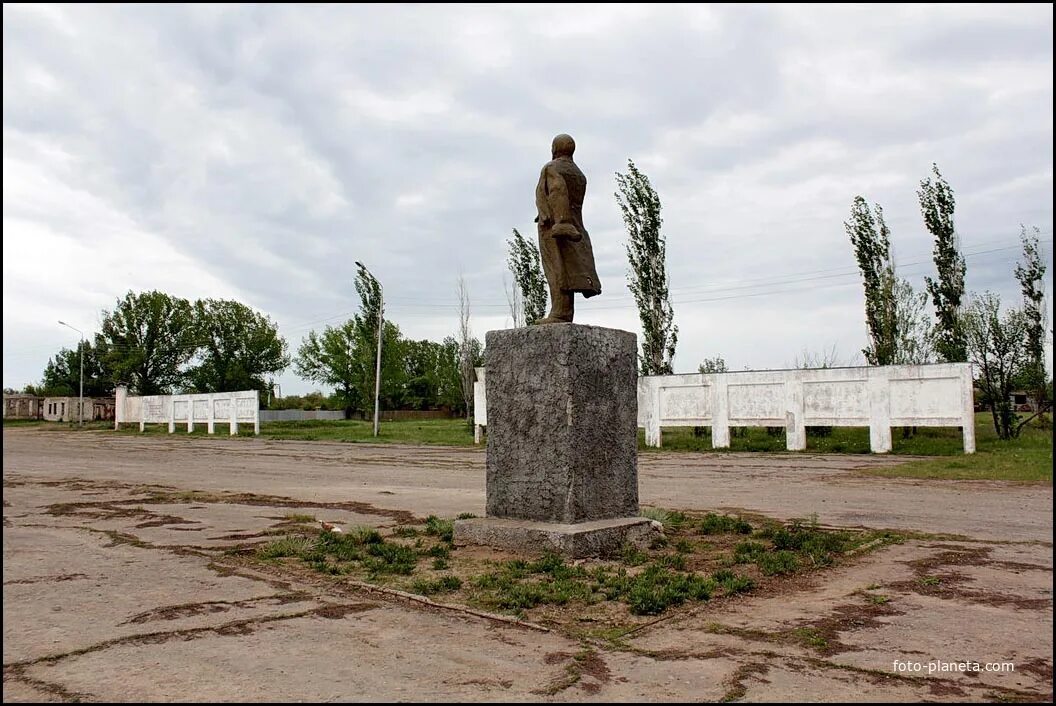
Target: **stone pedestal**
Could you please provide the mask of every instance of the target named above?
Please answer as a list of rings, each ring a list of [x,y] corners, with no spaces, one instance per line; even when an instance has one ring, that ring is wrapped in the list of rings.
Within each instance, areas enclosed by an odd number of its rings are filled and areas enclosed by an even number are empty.
[[[460,521],[455,524],[455,542],[534,550],[548,548],[574,557],[615,552],[626,541],[645,544],[658,532],[649,520],[638,517],[637,458],[637,355],[635,335],[628,332],[574,324],[554,324],[488,332],[486,341],[487,399],[487,518]]]

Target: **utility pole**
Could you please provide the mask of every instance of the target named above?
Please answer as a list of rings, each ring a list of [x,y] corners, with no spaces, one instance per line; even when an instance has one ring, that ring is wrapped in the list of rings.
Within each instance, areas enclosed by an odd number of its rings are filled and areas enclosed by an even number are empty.
[[[379,435],[380,423],[380,385],[382,344],[383,332],[383,309],[384,303],[383,292],[383,288],[379,280],[379,289],[380,297],[378,315],[377,350],[376,367],[374,418],[373,434],[375,438]]]
[[[79,426],[83,427],[83,364],[84,342],[84,335],[82,331],[60,320],[58,323],[74,330],[80,334],[80,341],[79,350],[80,356],[79,397],[78,422]]]

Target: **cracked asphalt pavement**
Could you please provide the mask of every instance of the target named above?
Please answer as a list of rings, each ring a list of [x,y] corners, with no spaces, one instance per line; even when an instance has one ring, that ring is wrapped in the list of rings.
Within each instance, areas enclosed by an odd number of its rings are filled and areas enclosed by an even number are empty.
[[[816,514],[823,525],[896,529],[920,534],[839,568],[812,573],[787,595],[753,595],[669,612],[619,644],[585,643],[566,634],[421,603],[360,587],[319,583],[258,571],[230,561],[224,550],[263,538],[300,511],[342,525],[389,527],[431,514],[484,513],[484,455],[476,449],[76,433],[4,428],[3,631],[4,701],[668,701],[713,700],[907,701],[1052,700],[1052,485],[904,480],[863,476],[857,468],[900,461],[893,457],[645,453],[639,459],[642,504],[695,511],[742,509],[783,519]],[[1014,671],[928,671],[928,665],[966,662],[1014,664]],[[895,663],[922,663],[923,672],[899,670]],[[801,630],[810,640],[780,639]]]

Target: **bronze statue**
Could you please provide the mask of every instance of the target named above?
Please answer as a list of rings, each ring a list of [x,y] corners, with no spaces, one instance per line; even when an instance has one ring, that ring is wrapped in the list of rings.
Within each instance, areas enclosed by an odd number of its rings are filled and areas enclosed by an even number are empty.
[[[536,191],[537,218],[539,246],[543,268],[549,287],[551,305],[548,316],[533,323],[540,324],[572,322],[574,310],[573,294],[577,292],[588,298],[601,293],[601,285],[595,267],[591,243],[582,219],[582,209],[587,179],[571,158],[576,147],[573,138],[565,133],[555,137],[552,144],[552,159],[542,169]]]

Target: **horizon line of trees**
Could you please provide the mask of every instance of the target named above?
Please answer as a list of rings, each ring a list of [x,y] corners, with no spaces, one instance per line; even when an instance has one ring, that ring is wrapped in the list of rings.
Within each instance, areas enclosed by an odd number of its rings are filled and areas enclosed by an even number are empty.
[[[112,309],[102,311],[100,331],[71,348],[64,347],[49,359],[39,385],[25,385],[23,392],[45,396],[76,396],[80,391],[82,350],[84,395],[89,397],[110,396],[118,384],[125,384],[133,395],[260,390],[262,403],[277,409],[308,407],[343,409],[347,415],[373,408],[378,319],[381,312],[380,284],[362,265],[355,281],[361,301],[360,311],[344,323],[306,334],[293,358],[287,353],[287,344],[271,318],[235,300],[204,299],[193,302],[160,291],[128,292]],[[469,336],[467,323],[465,342],[450,336],[440,342],[406,339],[393,321],[383,321],[381,402],[385,409],[447,409],[464,414],[472,400],[472,367],[482,363],[481,341]],[[300,377],[335,388],[330,396],[316,391],[284,401],[272,396],[274,377],[292,364]]]

